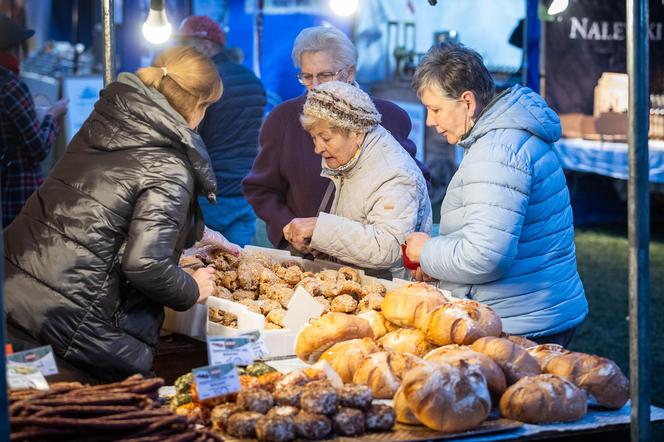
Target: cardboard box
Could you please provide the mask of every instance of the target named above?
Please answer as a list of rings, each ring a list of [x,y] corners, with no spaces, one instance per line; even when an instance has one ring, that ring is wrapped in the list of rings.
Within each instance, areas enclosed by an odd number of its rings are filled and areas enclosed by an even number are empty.
[[[186,335],[206,342],[207,336],[237,336],[243,333],[255,330],[259,330],[268,350],[268,358],[294,355],[294,346],[298,330],[285,329],[277,330],[265,330],[265,318],[262,314],[258,314],[250,311],[243,305],[236,302],[209,296],[206,305],[196,305],[190,310],[183,312],[178,312],[165,308],[166,316],[162,329]],[[343,266],[337,263],[323,260],[307,260],[291,255],[288,251],[249,246],[243,249],[248,252],[260,252],[269,255],[276,262],[298,262],[306,271],[317,272],[328,269],[336,270]],[[208,307],[219,308],[238,316],[238,328],[232,328],[208,320]],[[359,270],[362,285],[375,281],[382,283],[389,292],[407,282],[402,280],[389,281],[368,276]]]

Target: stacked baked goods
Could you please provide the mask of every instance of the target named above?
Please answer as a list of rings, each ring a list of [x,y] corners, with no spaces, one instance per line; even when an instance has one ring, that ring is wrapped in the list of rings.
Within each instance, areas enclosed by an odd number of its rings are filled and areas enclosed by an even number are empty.
[[[216,291],[215,296],[243,304],[252,312],[266,316],[266,329],[280,329],[284,327],[283,322],[288,304],[298,286],[304,287],[323,307],[325,312],[359,313],[380,309],[386,289],[381,283],[372,281],[362,285],[360,275],[357,270],[349,267],[342,267],[338,270],[325,270],[315,273],[305,271],[297,261],[279,262],[267,254],[258,252],[243,252],[239,257],[225,252],[216,252],[210,255],[204,254],[182,257],[179,264],[190,273],[203,266],[214,266],[216,270]],[[237,327],[237,316],[219,309],[209,308],[209,320],[230,327]]]
[[[296,353],[304,362],[313,363],[321,358],[330,363],[346,382],[368,385],[374,398],[394,399],[398,423],[421,424],[445,432],[462,431],[476,427],[485,420],[492,405],[498,408],[504,417],[532,423],[566,422],[580,419],[586,414],[588,403],[610,408],[620,408],[629,397],[629,383],[615,363],[600,357],[572,352],[554,344],[538,345],[527,338],[503,333],[500,317],[489,307],[472,300],[450,300],[435,288],[421,283],[411,283],[386,293],[381,308],[353,316],[333,312],[314,320],[299,333],[296,344]]]

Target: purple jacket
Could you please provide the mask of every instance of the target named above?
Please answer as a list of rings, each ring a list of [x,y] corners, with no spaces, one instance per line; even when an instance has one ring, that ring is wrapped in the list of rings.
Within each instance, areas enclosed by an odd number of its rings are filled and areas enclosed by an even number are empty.
[[[299,119],[307,94],[284,102],[273,109],[268,116],[262,126],[259,140],[261,148],[251,170],[242,183],[244,194],[258,216],[266,222],[268,238],[276,248],[282,245],[284,227],[294,218],[317,216],[329,179],[320,176],[321,170],[321,157],[315,153],[311,137],[301,126]],[[387,129],[413,158],[417,148],[412,141],[407,138],[411,129],[411,123],[407,113],[394,103],[373,97],[374,104],[382,116],[381,125]],[[418,162],[427,181],[430,182],[430,176],[424,165]]]

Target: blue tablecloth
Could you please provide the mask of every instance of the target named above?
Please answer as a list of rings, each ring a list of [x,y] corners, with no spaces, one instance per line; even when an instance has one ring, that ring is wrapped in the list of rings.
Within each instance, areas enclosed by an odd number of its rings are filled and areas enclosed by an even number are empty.
[[[576,138],[567,138],[555,143],[555,148],[564,168],[577,171],[594,173],[624,180],[628,180],[628,144],[602,141],[594,141]],[[650,181],[656,183],[664,183],[664,141],[653,140],[649,141],[649,153]]]

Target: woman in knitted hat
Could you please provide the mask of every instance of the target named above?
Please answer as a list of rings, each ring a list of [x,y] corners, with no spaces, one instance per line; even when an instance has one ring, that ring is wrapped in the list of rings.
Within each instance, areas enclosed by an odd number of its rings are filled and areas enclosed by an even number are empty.
[[[420,230],[429,231],[432,225],[431,206],[424,177],[415,162],[387,130],[380,126],[381,117],[369,96],[358,88],[346,83],[335,81],[322,84],[309,92],[300,121],[313,140],[315,152],[322,157],[322,175],[333,181],[336,191],[330,213],[321,212],[317,218],[296,218],[284,227],[284,236],[293,247],[303,252],[322,253],[343,262],[366,268],[387,270],[400,266],[401,254],[400,245],[408,234]]]

